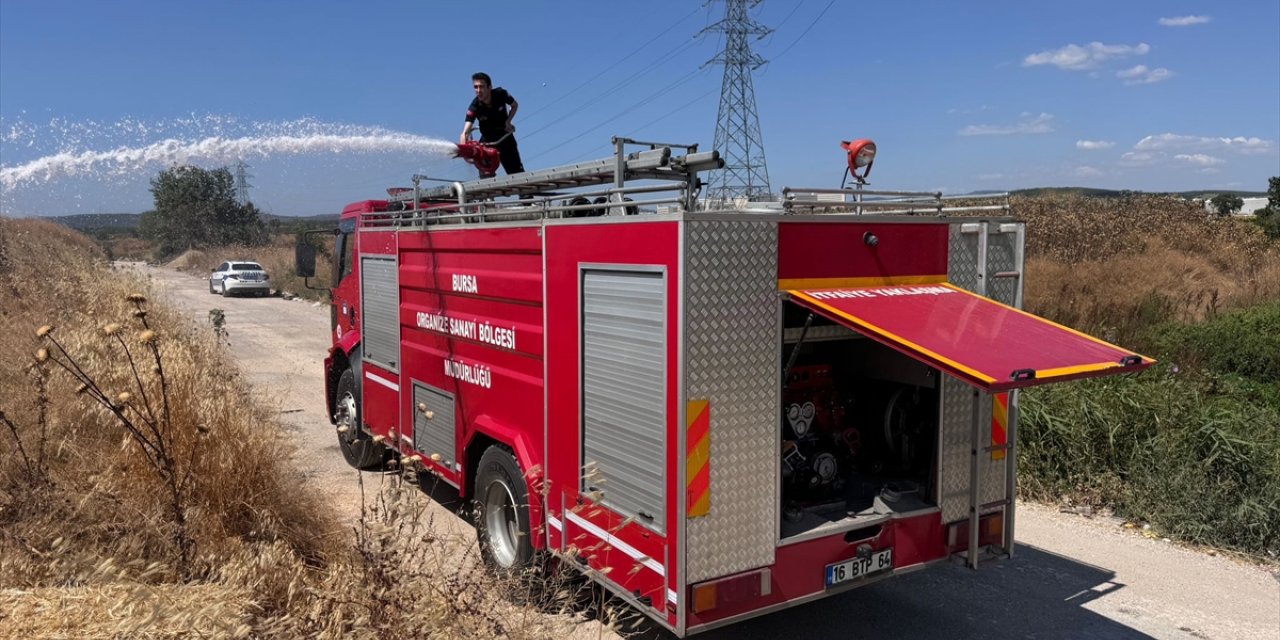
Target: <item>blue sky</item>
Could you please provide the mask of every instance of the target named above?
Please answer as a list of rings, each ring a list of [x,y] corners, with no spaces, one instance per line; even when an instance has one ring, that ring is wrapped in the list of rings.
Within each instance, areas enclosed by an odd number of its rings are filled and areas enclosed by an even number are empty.
[[[723,5],[688,1],[594,2],[94,2],[6,0],[0,4],[0,166],[11,174],[53,154],[113,153],[176,138],[180,144],[218,137],[375,131],[457,140],[471,95],[469,73],[484,69],[521,102],[516,131],[527,169],[607,156],[610,135],[712,145],[722,69],[703,65],[721,46],[716,36],[692,37],[722,14]],[[865,2],[768,0],[753,10],[754,19],[777,30],[752,45],[769,63],[755,72],[754,85],[772,187],[839,185],[844,163],[839,140],[870,136],[881,150],[871,176],[875,187],[961,191],[1049,186],[1082,186],[1149,190],[1232,189],[1265,190],[1267,177],[1280,174],[1280,1],[1227,2]],[[335,149],[248,154],[255,203],[285,216],[337,212],[345,202],[378,196],[418,172],[451,179],[474,175],[464,164],[411,150]],[[0,211],[10,216],[143,210],[151,206],[147,182],[164,164],[106,165],[84,172],[0,184]],[[225,154],[200,161],[211,166],[227,164]]]

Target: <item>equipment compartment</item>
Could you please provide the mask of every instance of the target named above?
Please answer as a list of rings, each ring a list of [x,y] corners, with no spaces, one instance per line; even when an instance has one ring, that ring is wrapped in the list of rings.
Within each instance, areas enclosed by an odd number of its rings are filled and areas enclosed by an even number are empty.
[[[784,317],[780,465],[782,489],[780,539],[807,538],[874,524],[893,516],[937,508],[938,371],[873,340],[864,337],[787,302]]]

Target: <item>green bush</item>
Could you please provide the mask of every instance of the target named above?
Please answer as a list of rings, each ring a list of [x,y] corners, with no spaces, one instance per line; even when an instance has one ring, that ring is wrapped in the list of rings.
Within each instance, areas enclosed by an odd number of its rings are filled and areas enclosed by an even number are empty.
[[[1173,362],[1202,366],[1215,373],[1235,373],[1263,381],[1280,381],[1280,302],[1273,302],[1225,315],[1196,325],[1170,324],[1162,325],[1153,330],[1147,343],[1152,345]]]
[[[1020,429],[1020,479],[1025,496],[1055,501],[1065,496],[1112,507],[1118,515],[1151,523],[1160,531],[1183,540],[1255,553],[1280,552],[1280,396],[1274,383],[1262,383],[1238,376],[1184,373],[1162,364],[1140,375],[1101,379],[1031,389],[1022,394]]]

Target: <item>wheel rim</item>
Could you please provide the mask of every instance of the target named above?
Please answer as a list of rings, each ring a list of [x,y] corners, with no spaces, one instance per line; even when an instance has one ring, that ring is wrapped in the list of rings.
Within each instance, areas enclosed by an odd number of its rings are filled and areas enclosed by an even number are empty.
[[[510,490],[505,483],[495,480],[487,487],[484,504],[484,513],[485,535],[495,560],[500,566],[508,568],[514,566],[516,559],[516,552],[519,529],[514,498]]]
[[[345,442],[350,443],[355,442],[359,434],[355,419],[357,408],[355,397],[350,393],[346,393],[339,400],[336,407],[335,426],[339,429],[346,427],[346,431],[339,431],[339,437]]]

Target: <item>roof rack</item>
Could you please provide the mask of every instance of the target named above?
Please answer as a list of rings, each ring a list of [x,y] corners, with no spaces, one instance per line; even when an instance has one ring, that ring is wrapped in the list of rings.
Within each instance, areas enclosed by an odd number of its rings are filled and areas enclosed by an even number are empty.
[[[917,215],[921,214],[944,215],[968,212],[993,211],[1010,212],[1008,192],[1000,192],[954,195],[944,195],[940,192],[925,192],[864,189],[860,184],[852,188],[784,188],[782,194],[782,206],[785,212],[798,214],[845,213],[887,215]]]
[[[431,177],[413,175],[414,188],[389,190],[389,212],[364,214],[361,224],[379,226],[447,222],[461,222],[608,214],[617,215],[637,212],[641,205],[677,205],[692,211],[702,184],[697,173],[721,168],[725,164],[717,151],[697,152],[697,145],[640,141],[614,136],[615,155],[597,160],[534,171],[425,188],[420,184]],[[626,153],[627,145],[646,146],[647,150]],[[581,189],[586,187],[604,187],[590,191],[557,192],[562,189]],[[495,198],[519,196],[519,200],[496,202]],[[646,196],[645,200],[636,203],[630,196]],[[650,181],[644,185],[627,184],[636,181]],[[666,197],[650,197],[665,193]],[[684,152],[675,155],[673,149]]]

